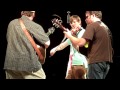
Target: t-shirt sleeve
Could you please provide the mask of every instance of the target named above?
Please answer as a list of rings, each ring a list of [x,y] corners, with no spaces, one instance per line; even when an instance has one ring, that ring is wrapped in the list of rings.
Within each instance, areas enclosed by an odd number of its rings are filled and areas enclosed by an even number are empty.
[[[94,27],[92,25],[88,25],[86,28],[86,30],[82,37],[83,38],[87,39],[88,40],[92,40],[93,39],[94,31]]]
[[[40,25],[35,25],[37,26],[33,28],[35,29],[31,31],[31,32],[33,36],[39,43],[43,44],[48,41],[50,40],[48,36],[45,32],[42,26]]]

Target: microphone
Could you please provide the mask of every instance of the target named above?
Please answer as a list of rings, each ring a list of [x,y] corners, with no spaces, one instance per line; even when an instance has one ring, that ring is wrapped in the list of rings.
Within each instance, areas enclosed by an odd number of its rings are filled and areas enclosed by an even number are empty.
[[[70,21],[70,13],[72,12],[68,11],[67,10],[68,15],[67,13],[67,22],[69,25]]]

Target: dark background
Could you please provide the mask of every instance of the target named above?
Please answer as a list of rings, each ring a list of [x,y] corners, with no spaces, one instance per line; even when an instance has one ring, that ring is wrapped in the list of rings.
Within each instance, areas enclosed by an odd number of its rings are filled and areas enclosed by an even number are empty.
[[[115,61],[111,64],[111,68],[109,73],[107,77],[107,79],[119,79],[120,73],[119,75],[120,69],[120,47],[119,49],[120,43],[120,31],[118,27],[119,27],[119,21],[118,23],[119,16],[118,14],[119,12],[117,4],[116,3],[118,2],[106,1],[107,2],[101,1],[92,1],[94,0],[86,1],[88,0],[78,1],[75,0],[71,1],[65,1],[60,0],[52,1],[38,0],[30,1],[32,0],[26,1],[6,1],[4,0],[4,2],[0,4],[4,6],[1,7],[0,16],[0,49],[1,47],[0,54],[0,79],[5,79],[5,74],[3,68],[6,50],[7,43],[6,42],[6,38],[7,26],[10,21],[16,18],[19,18],[20,16],[20,12],[26,10],[35,10],[36,12],[36,16],[34,20],[36,22],[42,25],[46,33],[48,30],[48,28],[52,27],[51,19],[54,17],[51,15],[55,14],[59,15],[62,19],[63,20],[63,24],[65,27],[69,27],[69,25],[67,23],[67,11],[68,11],[72,12],[70,13],[71,15],[75,14],[80,16],[82,20],[82,25],[85,29],[86,26],[85,19],[85,11],[88,10],[101,10],[103,14],[103,18],[102,21],[106,23],[109,27],[113,35],[113,44],[114,52],[113,61]],[[56,53],[53,57],[49,57],[49,53],[52,48],[60,43],[64,36],[61,29],[55,29],[55,32],[51,35],[49,36],[51,41],[51,45],[50,46],[47,50],[47,55],[45,64],[43,66],[44,69],[47,77],[47,79],[64,79],[66,71],[69,54],[69,47],[68,47],[65,49]],[[8,5],[5,4],[7,3]],[[113,7],[114,4],[114,9]]]

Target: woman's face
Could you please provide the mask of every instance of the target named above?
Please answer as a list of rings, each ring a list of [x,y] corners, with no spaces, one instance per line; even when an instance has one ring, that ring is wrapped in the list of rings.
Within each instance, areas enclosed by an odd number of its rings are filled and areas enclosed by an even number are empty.
[[[71,32],[77,32],[80,28],[80,22],[78,22],[75,18],[70,24],[71,28]]]

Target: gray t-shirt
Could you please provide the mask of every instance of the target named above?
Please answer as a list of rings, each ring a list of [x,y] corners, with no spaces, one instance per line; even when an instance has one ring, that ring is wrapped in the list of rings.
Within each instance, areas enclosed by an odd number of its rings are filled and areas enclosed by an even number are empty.
[[[35,50],[34,49],[31,44],[29,40],[23,31],[21,27],[18,19],[16,19],[12,20],[9,24],[7,30],[7,36],[6,34],[7,41],[7,45],[5,61],[4,65],[4,69],[14,70],[21,71],[35,71],[39,70],[42,66],[38,59],[38,57]],[[38,42],[42,44],[43,44],[48,41],[50,40],[48,36],[46,34],[44,30],[41,25],[38,24],[33,21],[29,20],[27,17],[23,15],[22,17],[21,17],[23,21],[25,26],[28,31],[37,41]]]

